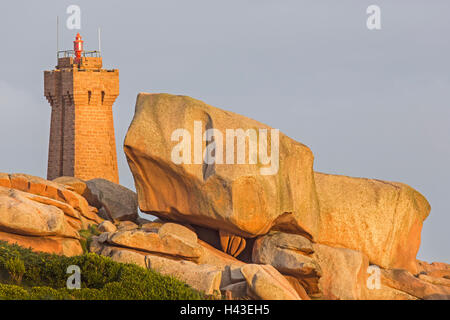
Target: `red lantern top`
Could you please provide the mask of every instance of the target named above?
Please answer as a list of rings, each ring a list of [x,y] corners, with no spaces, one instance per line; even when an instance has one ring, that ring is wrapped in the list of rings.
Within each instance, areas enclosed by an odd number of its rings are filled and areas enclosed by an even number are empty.
[[[79,63],[81,60],[81,54],[83,50],[83,41],[79,33],[77,33],[74,43],[75,61],[75,63]]]

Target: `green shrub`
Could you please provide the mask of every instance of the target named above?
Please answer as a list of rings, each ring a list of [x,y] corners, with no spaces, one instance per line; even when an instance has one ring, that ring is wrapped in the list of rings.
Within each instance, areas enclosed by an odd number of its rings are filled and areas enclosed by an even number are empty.
[[[178,299],[188,300],[193,299],[205,299],[204,295],[178,280],[135,265],[118,263],[109,258],[92,253],[84,254],[80,256],[68,257],[44,253],[37,253],[25,248],[0,241],[0,273],[12,270],[22,271],[22,287],[0,284],[0,299],[71,299],[94,300],[151,299],[157,300]],[[81,275],[81,289],[70,290],[66,288],[66,282],[70,274],[65,273],[69,265],[76,265],[80,267]],[[4,282],[1,277],[0,282]]]
[[[88,229],[78,231],[81,237],[80,242],[84,253],[88,253],[89,252],[89,248],[92,241],[92,236],[97,236],[101,234],[96,225],[92,225],[88,226]]]
[[[7,272],[8,272],[11,278],[15,283],[20,285],[23,276],[25,272],[25,266],[23,261],[18,257],[12,257],[14,258],[9,258],[5,263],[5,268]]]
[[[18,286],[14,285],[4,284],[0,284],[0,300],[22,300],[27,299],[28,295],[28,292],[24,289]]]
[[[31,300],[70,300],[75,299],[64,289],[55,289],[48,287],[33,287],[28,289],[28,294],[27,298]]]

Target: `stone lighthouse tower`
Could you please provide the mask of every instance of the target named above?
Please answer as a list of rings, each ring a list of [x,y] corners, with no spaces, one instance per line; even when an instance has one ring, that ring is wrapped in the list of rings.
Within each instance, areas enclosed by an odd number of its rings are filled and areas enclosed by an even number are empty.
[[[49,147],[47,179],[51,180],[61,176],[73,176],[85,180],[96,178],[103,178],[118,184],[118,170],[112,106],[119,93],[119,73],[118,69],[108,70],[102,68],[102,59],[99,51],[84,51],[81,36],[77,34],[74,44],[74,50],[58,52],[58,64],[53,71],[44,71],[44,94],[52,108]]]

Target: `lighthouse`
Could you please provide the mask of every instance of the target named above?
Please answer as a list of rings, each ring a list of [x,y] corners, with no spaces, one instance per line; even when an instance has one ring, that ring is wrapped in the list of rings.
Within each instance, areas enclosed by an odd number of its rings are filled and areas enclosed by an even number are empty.
[[[71,176],[86,180],[97,178],[103,178],[116,183],[119,183],[116,147],[113,117],[113,104],[119,94],[119,71],[115,69],[103,69],[101,53],[97,51],[85,51],[82,36],[78,33],[74,39],[74,50],[58,51],[57,65],[54,70],[44,72],[44,94],[51,107],[51,118],[47,177],[50,181],[61,176]]]

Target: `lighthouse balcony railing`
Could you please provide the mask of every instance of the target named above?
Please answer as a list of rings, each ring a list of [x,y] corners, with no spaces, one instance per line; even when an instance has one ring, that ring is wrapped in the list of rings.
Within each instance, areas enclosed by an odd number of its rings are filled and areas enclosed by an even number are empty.
[[[63,51],[59,51],[57,52],[57,56],[58,60],[60,58],[75,57],[75,51],[73,50],[65,50]],[[81,54],[82,57],[101,57],[101,52],[99,51],[82,51]]]

